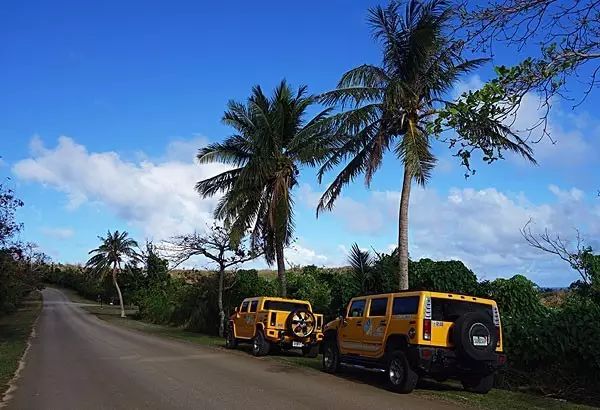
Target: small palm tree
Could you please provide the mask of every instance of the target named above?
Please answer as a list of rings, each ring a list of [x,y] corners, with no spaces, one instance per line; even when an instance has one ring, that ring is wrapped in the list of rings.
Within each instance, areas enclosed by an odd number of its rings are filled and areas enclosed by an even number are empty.
[[[102,237],[98,237],[102,243],[99,247],[90,251],[89,254],[94,254],[88,261],[86,265],[94,271],[99,272],[103,275],[110,271],[112,275],[113,282],[117,291],[119,297],[121,312],[121,317],[125,317],[125,313],[123,299],[121,291],[117,281],[117,276],[121,269],[122,264],[133,262],[136,263],[142,259],[136,250],[139,247],[136,241],[129,237],[127,232],[119,232],[118,230],[113,233],[108,231],[106,238]]]
[[[300,167],[304,165],[313,166],[326,155],[329,149],[327,142],[328,129],[322,121],[327,117],[329,110],[322,111],[306,122],[307,109],[317,102],[317,97],[307,94],[307,89],[304,85],[295,92],[283,80],[276,88],[271,98],[266,97],[259,85],[254,88],[246,104],[230,101],[222,121],[236,131],[222,143],[213,143],[201,149],[197,156],[200,163],[219,162],[234,165],[233,169],[197,183],[196,189],[204,197],[212,196],[220,192],[224,194],[214,212],[217,219],[223,220],[231,232],[235,243],[250,229],[251,248],[261,247],[269,264],[276,262],[282,297],[286,295],[286,284],[284,250],[292,241],[294,228],[292,190],[297,184]]]
[[[373,277],[373,265],[374,259],[370,252],[361,250],[357,243],[353,243],[348,257],[348,261],[352,269],[352,271],[356,281],[361,284],[361,294],[365,294],[371,290],[371,284]]]
[[[434,0],[426,3],[412,0],[407,2],[405,10],[401,14],[399,2],[392,2],[385,9],[379,6],[369,10],[369,20],[374,36],[383,45],[383,60],[381,66],[363,65],[353,69],[344,74],[335,90],[323,94],[322,101],[326,104],[343,108],[349,104],[353,107],[329,118],[338,129],[335,147],[318,173],[319,183],[325,173],[347,161],[345,166],[324,193],[318,205],[317,212],[332,209],[343,188],[361,174],[365,174],[365,182],[368,187],[376,171],[381,167],[385,153],[392,150],[404,166],[399,214],[398,246],[399,250],[399,289],[408,289],[408,215],[410,192],[413,180],[422,185],[427,182],[436,163],[430,144],[432,126],[440,115],[440,99],[452,88],[460,76],[480,66],[485,59],[466,60],[461,57],[459,45],[451,40],[445,31],[452,12],[450,5],[443,0]],[[532,161],[531,150],[521,139],[493,118],[483,118],[488,121],[473,121],[467,125],[478,127],[469,129],[462,123],[452,126],[456,132],[468,134],[468,138],[478,147],[509,150],[522,155]]]

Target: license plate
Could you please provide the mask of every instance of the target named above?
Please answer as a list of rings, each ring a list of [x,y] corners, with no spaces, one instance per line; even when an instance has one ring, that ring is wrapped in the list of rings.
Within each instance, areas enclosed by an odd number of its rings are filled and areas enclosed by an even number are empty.
[[[294,341],[292,343],[292,347],[296,348],[300,348],[304,346],[304,344],[300,342]]]
[[[487,337],[483,336],[473,336],[473,345],[476,346],[487,346],[488,344],[488,342]]]

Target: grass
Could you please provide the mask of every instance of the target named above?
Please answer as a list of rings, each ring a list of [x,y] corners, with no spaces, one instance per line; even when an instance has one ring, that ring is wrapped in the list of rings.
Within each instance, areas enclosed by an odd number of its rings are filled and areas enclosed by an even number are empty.
[[[41,294],[37,291],[31,293],[16,312],[5,316],[0,316],[0,396],[2,396],[7,389],[8,385],[19,365],[19,362],[25,351],[33,324],[38,316],[41,309]]]
[[[459,384],[451,382],[441,383],[423,380],[413,394],[432,400],[442,400],[463,407],[472,408],[505,410],[510,409],[592,409],[590,407],[536,395],[499,389],[494,389],[486,395],[481,395],[465,392]],[[217,337],[188,331],[178,328],[153,324],[130,318],[121,318],[119,306],[105,306],[101,308],[97,305],[83,305],[82,308],[108,322],[131,329],[159,336],[171,338],[191,343],[220,349],[224,347],[224,339]],[[284,352],[271,355],[267,358],[293,366],[299,366],[321,371],[321,357],[312,359],[303,357],[297,354]],[[383,386],[382,375],[373,373],[347,369],[340,376],[352,381],[371,384],[375,386]],[[77,303],[91,304],[96,303],[81,298],[72,291],[64,290]],[[240,350],[250,351],[250,345],[241,345]],[[131,315],[136,313],[136,309],[129,309],[127,313]]]

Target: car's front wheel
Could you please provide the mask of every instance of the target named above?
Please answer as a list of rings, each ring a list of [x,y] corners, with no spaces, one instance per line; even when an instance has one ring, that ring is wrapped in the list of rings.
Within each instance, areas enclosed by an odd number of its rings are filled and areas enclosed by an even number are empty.
[[[335,373],[339,371],[340,365],[340,356],[336,341],[334,340],[325,340],[322,347],[323,355],[322,362],[323,370],[328,373]]]
[[[492,389],[494,382],[494,374],[490,374],[490,375],[478,377],[472,377],[464,378],[462,381],[463,386],[467,391],[475,393],[484,394],[488,393]]]
[[[394,351],[389,356],[387,362],[387,371],[388,383],[391,390],[400,393],[410,393],[415,388],[418,381],[418,375],[410,366],[405,354],[401,351]]]
[[[262,330],[257,330],[255,337],[253,339],[252,347],[252,352],[254,356],[263,356],[267,355],[270,349],[270,343],[266,339],[264,334]]]
[[[225,347],[228,349],[233,349],[237,347],[237,339],[235,338],[234,327],[233,329],[233,324],[230,323],[227,328],[226,332]]]

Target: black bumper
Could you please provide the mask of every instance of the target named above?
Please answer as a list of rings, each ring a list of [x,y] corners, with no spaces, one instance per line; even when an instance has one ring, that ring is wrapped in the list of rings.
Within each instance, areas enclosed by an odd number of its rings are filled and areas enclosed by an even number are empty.
[[[412,368],[423,374],[439,374],[449,377],[464,374],[478,374],[485,375],[493,373],[497,370],[504,367],[506,362],[506,356],[502,353],[494,353],[490,356],[489,360],[477,361],[465,359],[457,356],[456,351],[451,349],[435,347],[415,346],[409,348],[409,360]]]

